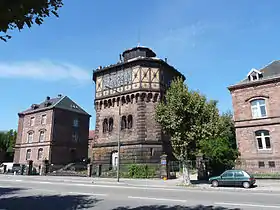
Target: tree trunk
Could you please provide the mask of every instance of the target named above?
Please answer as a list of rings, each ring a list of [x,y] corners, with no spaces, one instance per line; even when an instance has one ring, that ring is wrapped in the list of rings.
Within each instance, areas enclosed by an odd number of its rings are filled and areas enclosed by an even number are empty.
[[[183,184],[185,185],[189,185],[191,184],[190,181],[189,168],[188,163],[187,161],[183,161],[182,163],[183,169]]]

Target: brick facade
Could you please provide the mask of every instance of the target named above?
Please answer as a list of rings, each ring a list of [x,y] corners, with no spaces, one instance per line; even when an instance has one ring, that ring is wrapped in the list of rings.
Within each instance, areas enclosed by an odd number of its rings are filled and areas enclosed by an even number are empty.
[[[79,161],[87,157],[88,149],[88,143],[89,121],[90,115],[65,108],[66,109],[54,106],[49,108],[38,108],[38,110],[29,110],[25,112],[19,113],[18,130],[18,134],[15,147],[14,163],[27,164],[28,160],[32,160],[35,167],[41,166],[43,160],[49,160],[50,164],[57,165],[64,165],[72,162]],[[69,98],[57,100],[58,105],[64,101],[69,102]],[[28,133],[33,133],[32,142],[28,137]],[[77,139],[73,138],[73,132],[77,133]],[[43,137],[39,135],[42,130],[45,136]],[[42,123],[43,116],[45,116],[46,122]],[[74,120],[77,120],[77,126],[73,124]],[[34,118],[34,124],[31,123],[31,118]],[[29,151],[30,155],[26,155]]]
[[[280,168],[280,85],[280,78],[267,79],[266,78],[254,81],[248,81],[229,87],[231,93],[234,113],[234,117],[236,132],[237,143],[239,151],[241,155],[240,160],[237,167],[241,167],[253,173],[270,173],[279,172]],[[252,103],[257,100],[262,100],[265,106],[266,116],[256,117],[253,116]],[[260,144],[259,142],[257,132],[261,132],[265,131],[270,135]],[[268,143],[265,142],[267,138]]]

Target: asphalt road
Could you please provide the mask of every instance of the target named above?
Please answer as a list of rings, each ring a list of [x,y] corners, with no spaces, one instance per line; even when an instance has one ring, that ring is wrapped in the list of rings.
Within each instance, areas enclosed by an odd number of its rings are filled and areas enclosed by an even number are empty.
[[[157,188],[146,185],[138,186],[131,186],[114,183],[94,183],[89,179],[73,179],[65,177],[35,177],[13,176],[0,176],[0,210],[26,210],[56,210],[89,209],[112,210],[138,210],[142,209],[151,210],[157,209],[164,210],[182,210],[187,209],[191,210],[206,209],[249,209],[253,210],[268,209],[280,209],[280,193],[262,193],[249,190],[235,192],[223,190],[217,191],[190,189],[186,189],[179,187],[169,187]]]

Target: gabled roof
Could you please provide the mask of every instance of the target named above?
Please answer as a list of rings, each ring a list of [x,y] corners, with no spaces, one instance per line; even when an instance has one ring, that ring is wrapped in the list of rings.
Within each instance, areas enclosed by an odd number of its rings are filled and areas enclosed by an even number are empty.
[[[236,84],[229,87],[230,88],[235,86],[249,84],[254,82],[263,81],[268,79],[272,79],[280,77],[280,60],[275,60],[270,63],[262,68],[258,70],[257,69],[253,69],[248,73],[246,78]],[[254,71],[258,73],[263,75],[262,76],[259,80],[253,81],[249,81],[248,76]]]
[[[60,97],[52,98],[48,98],[47,96],[46,100],[38,104],[34,104],[28,109],[24,111],[19,113],[19,115],[24,115],[33,113],[38,112],[40,112],[56,108],[58,108],[75,112],[86,115],[90,115],[72,100],[69,97],[65,96],[58,96]]]

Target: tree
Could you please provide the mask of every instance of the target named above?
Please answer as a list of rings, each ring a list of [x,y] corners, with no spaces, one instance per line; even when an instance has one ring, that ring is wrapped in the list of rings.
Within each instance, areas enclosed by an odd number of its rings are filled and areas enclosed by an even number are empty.
[[[190,91],[182,78],[178,78],[173,80],[170,87],[167,91],[165,96],[166,100],[160,102],[156,108],[156,119],[163,129],[171,138],[171,143],[174,155],[182,163],[183,169],[183,183],[188,185],[190,182],[188,163],[189,158],[197,152],[198,142],[202,139],[207,139],[211,136],[213,136],[216,131],[216,125],[212,122],[219,117],[218,110],[216,107],[216,101],[207,101],[205,96],[196,91]]]
[[[62,0],[16,0],[18,1],[10,0],[0,0],[0,33],[4,33],[4,35],[0,35],[0,39],[4,41],[11,38],[11,36],[7,34],[8,31],[16,29],[21,30],[26,26],[30,27],[34,24],[41,25],[46,17],[48,17],[52,14],[58,17],[58,9],[63,6]]]
[[[209,139],[204,139],[200,141],[200,149],[203,154],[209,159],[209,165],[212,170],[212,175],[217,175],[225,170],[230,169],[235,165],[235,161],[239,154],[236,145],[235,131],[234,124],[232,118],[232,114],[229,112],[222,114],[219,118],[217,127],[218,131],[217,135],[213,136]]]
[[[13,149],[15,145],[17,136],[17,131],[11,129],[7,132],[0,132],[0,152],[6,153],[5,154],[6,158],[10,158],[9,159],[13,156]]]

